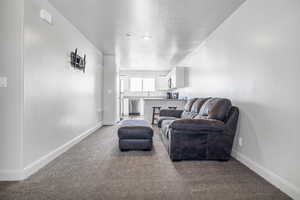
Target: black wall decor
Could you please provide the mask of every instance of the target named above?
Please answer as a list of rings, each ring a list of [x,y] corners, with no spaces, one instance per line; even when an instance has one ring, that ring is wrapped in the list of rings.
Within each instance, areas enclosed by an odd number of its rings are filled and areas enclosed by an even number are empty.
[[[75,68],[76,69],[83,70],[81,71],[85,72],[86,62],[86,55],[83,56],[85,57],[81,57],[79,54],[78,56],[77,47],[73,53],[72,51],[70,56],[71,58],[71,66]]]

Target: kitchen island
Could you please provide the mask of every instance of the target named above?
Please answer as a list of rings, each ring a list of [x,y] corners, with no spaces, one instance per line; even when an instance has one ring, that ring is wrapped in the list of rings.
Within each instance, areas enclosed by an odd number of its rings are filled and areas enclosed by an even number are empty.
[[[161,99],[165,99],[165,97],[163,96],[147,96],[139,95],[131,96],[125,95],[121,97],[121,116],[128,116],[133,113],[141,113],[138,115],[144,117],[144,100],[147,99],[156,99],[154,100]],[[134,106],[132,105],[132,101],[135,101],[136,106]],[[134,107],[136,108],[133,108]]]
[[[161,109],[168,109],[168,107],[177,107],[178,110],[182,110],[183,109],[186,102],[186,100],[182,99],[175,99],[157,98],[144,98],[144,119],[151,123],[152,121],[152,111],[153,111],[152,107],[161,107]]]

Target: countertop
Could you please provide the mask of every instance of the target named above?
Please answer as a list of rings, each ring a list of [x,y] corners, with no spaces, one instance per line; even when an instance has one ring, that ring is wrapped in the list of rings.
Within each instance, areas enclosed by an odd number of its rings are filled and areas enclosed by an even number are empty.
[[[144,96],[124,96],[121,98],[132,99],[143,99],[145,101],[187,101],[184,99],[169,99],[162,97],[152,96],[154,97]]]
[[[144,101],[187,101],[183,99],[173,99],[159,98],[144,98]]]
[[[160,96],[123,96],[123,98],[134,99],[166,99],[164,97]]]

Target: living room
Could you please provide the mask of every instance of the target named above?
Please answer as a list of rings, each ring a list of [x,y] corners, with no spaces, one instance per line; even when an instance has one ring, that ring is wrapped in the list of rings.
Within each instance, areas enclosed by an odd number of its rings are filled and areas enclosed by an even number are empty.
[[[0,199],[149,199],[261,199],[265,200],[300,199],[300,162],[297,158],[299,152],[298,115],[300,108],[298,104],[300,64],[298,53],[300,49],[300,0],[189,0],[181,1],[135,0],[121,1],[113,0],[85,1],[63,0],[1,0],[0,5],[1,42],[0,77],[1,112],[0,117]],[[128,99],[138,99],[143,102],[142,115],[137,117],[124,110],[124,97]],[[128,91],[124,88],[128,80]]]

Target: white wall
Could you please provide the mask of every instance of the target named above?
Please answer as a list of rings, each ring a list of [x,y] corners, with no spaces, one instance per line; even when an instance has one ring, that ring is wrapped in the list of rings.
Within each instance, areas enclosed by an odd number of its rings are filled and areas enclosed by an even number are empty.
[[[101,126],[102,116],[103,60],[101,52],[96,48],[69,22],[53,7],[45,0],[1,0],[0,5],[0,23],[1,27],[0,36],[1,46],[0,77],[8,77],[8,87],[0,89],[0,166],[0,180],[20,180],[30,175]],[[87,64],[85,73],[73,69],[70,65],[69,53],[77,47],[80,54],[87,53]],[[40,9],[47,9],[52,15],[54,24],[50,25],[39,18]]]
[[[300,0],[250,0],[245,3],[214,32],[201,47],[184,60],[181,64],[191,66],[189,74],[189,88],[179,91],[190,96],[215,96],[228,97],[239,107],[241,112],[238,136],[243,138],[243,147],[235,145],[235,156],[296,199],[300,199],[300,161],[299,156],[300,150],[299,146],[300,136],[298,128],[300,108],[299,103],[300,95],[299,91],[300,87],[300,61],[299,57],[300,51]]]
[[[26,0],[25,5],[24,54],[24,124],[23,147],[23,156],[24,168],[73,139],[98,124],[101,120],[98,111],[102,109],[101,103],[102,73],[102,54],[68,21],[54,8],[45,0]],[[76,48],[78,48],[80,55],[87,54],[87,61],[86,72],[75,70],[70,66],[69,53]],[[53,20],[53,25],[48,24],[39,18],[40,9],[45,9],[52,14]]]
[[[22,164],[21,161],[21,138],[22,116],[22,86],[23,80],[22,57],[23,25],[23,7],[24,2],[21,0],[1,0],[0,5],[0,77],[7,77],[8,83],[7,88],[0,88],[0,164],[0,176],[4,177],[19,170]]]
[[[115,124],[115,122],[119,120],[119,89],[118,91],[119,85],[119,73],[117,65],[116,66],[115,56],[111,55],[104,55],[104,72],[105,76],[103,78],[103,124],[106,125],[111,125]]]
[[[0,48],[1,55],[0,64],[0,77],[8,77],[8,87],[0,89],[0,110],[0,180],[16,180],[24,178],[37,170],[101,125],[102,117],[102,111],[103,63],[102,53],[95,48],[79,31],[49,4],[47,0],[1,0],[0,5],[0,23],[1,27],[0,36],[1,43]],[[86,74],[75,70],[69,64],[69,53],[77,47],[80,54],[87,53],[87,58]],[[40,9],[46,9],[53,15],[53,25],[49,25],[39,18]]]

